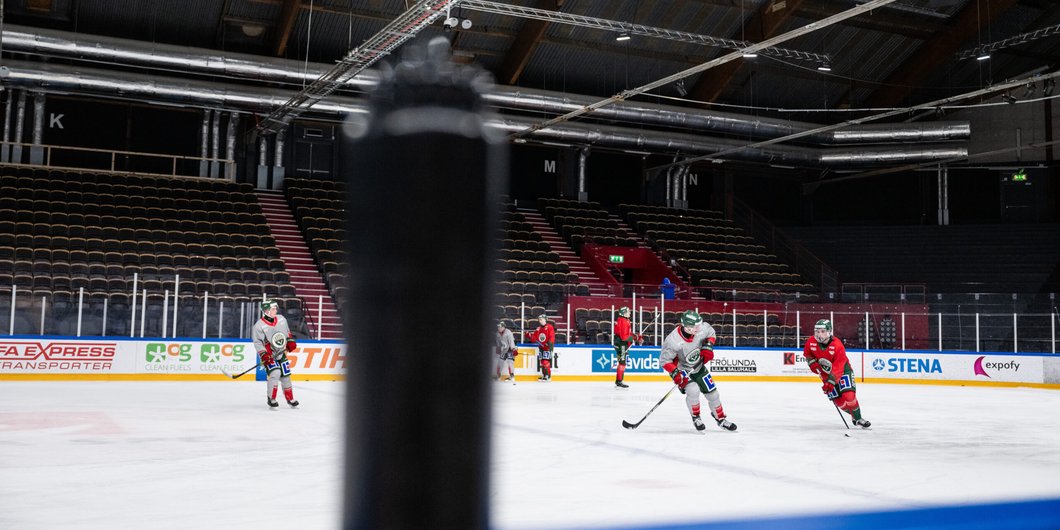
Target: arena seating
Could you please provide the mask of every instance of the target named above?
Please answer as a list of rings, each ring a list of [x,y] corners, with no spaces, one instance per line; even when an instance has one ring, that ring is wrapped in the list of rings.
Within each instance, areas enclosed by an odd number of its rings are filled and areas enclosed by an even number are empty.
[[[653,206],[622,204],[620,209],[628,223],[652,245],[653,249],[676,261],[688,273],[692,286],[709,290],[711,299],[764,302],[790,300],[813,301],[818,299],[817,289],[803,279],[742,229],[722,217],[721,213],[707,210],[685,210]]]
[[[176,276],[180,278],[180,297],[208,294],[218,302],[225,301],[229,309],[263,296],[280,300],[293,324],[301,324],[301,310],[276,247],[249,184],[238,184],[224,180],[4,167],[0,172],[0,297],[10,296],[10,285],[23,294],[18,303],[41,305],[46,296],[45,333],[68,334],[75,330],[67,311],[76,311],[77,295],[84,289],[90,311],[83,312],[82,326],[97,334],[95,306],[107,300],[109,316],[106,333],[129,333],[117,328],[122,320],[128,322],[134,274],[139,292],[148,291],[148,324],[160,328],[160,321],[150,320],[155,313],[161,319],[161,295],[167,288],[172,294]],[[178,317],[178,326],[198,321],[198,332],[188,331],[188,336],[201,335],[201,318],[194,318],[191,299]],[[39,322],[20,322],[19,333],[40,333]]]
[[[548,221],[572,248],[577,254],[583,244],[587,242],[610,246],[638,246],[637,241],[628,237],[625,231],[612,219],[607,211],[598,203],[590,201],[586,202],[562,199],[539,198],[537,202],[544,218]]]
[[[775,312],[769,312],[763,322],[763,313],[736,312],[736,345],[741,346],[762,346],[763,337],[767,337],[769,347],[795,347],[797,330],[795,326],[781,324],[782,319]],[[611,343],[613,327],[610,307],[604,308],[580,308],[575,310],[575,319],[577,328],[587,342],[606,344]],[[634,333],[643,330],[642,337],[645,344],[661,343],[664,338],[678,324],[682,311],[665,311],[662,316],[659,336],[657,337],[653,321],[655,317],[649,313],[644,314],[645,322],[639,323]],[[733,315],[729,313],[714,313],[700,312],[704,320],[716,329],[718,344],[728,346],[733,345]]]

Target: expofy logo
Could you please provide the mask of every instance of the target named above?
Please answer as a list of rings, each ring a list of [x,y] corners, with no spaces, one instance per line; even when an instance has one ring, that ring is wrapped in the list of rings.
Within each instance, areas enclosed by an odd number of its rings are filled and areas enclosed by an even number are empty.
[[[1020,364],[1016,361],[998,362],[993,362],[985,361],[985,356],[980,356],[975,361],[973,365],[973,371],[975,376],[984,376],[988,378],[993,378],[987,373],[987,369],[998,371],[1009,371],[1018,372]]]

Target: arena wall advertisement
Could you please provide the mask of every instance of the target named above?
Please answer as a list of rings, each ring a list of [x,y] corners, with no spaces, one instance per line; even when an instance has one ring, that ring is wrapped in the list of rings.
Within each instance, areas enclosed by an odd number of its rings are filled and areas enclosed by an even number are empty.
[[[0,379],[195,379],[199,380],[228,379],[221,372],[222,368],[236,375],[255,366],[258,361],[251,342],[184,339],[135,339],[106,338],[95,340],[51,339],[43,337],[31,339],[14,339],[0,338]],[[326,380],[343,378],[346,370],[345,344],[328,341],[300,341],[296,350],[288,354],[294,378],[304,380]],[[264,379],[264,371],[259,367],[255,374],[257,379]]]
[[[0,380],[69,379],[98,380],[207,380],[226,379],[220,369],[236,374],[255,367],[257,359],[250,342],[189,339],[140,339],[106,338],[83,340],[67,338],[0,338]],[[1060,387],[1060,355],[1034,354],[869,350],[847,350],[858,382],[873,382]],[[810,380],[816,377],[809,371],[800,349],[721,348],[709,365],[713,376],[721,380]],[[553,381],[613,381],[617,361],[614,348],[604,345],[568,345],[556,347],[557,364],[553,371]],[[344,380],[347,367],[347,348],[342,342],[304,340],[289,355],[294,380]],[[626,376],[629,380],[667,380],[659,364],[659,347],[633,347],[627,359]],[[523,345],[514,363],[518,378],[532,381],[537,375],[537,348]],[[265,375],[260,366],[253,375],[239,380],[264,379]]]
[[[1019,385],[1060,387],[1060,355],[1036,354],[870,350],[847,350],[858,382],[961,384],[997,386],[1012,386]],[[715,348],[715,360],[710,362],[711,373],[718,380],[798,380],[817,379],[808,368],[801,350],[772,348]],[[604,345],[557,346],[559,366],[553,370],[553,380],[598,380],[613,379],[617,364],[614,348]],[[629,351],[626,368],[627,380],[666,380],[658,361],[660,349],[656,347],[634,347]],[[516,363],[517,375],[532,375],[536,373],[536,349],[520,348],[521,355]]]

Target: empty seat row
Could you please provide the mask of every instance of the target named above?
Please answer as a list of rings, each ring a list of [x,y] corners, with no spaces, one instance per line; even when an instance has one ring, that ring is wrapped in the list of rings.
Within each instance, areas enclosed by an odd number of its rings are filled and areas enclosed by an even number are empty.
[[[239,212],[218,203],[215,209],[199,200],[193,207],[182,209],[170,207],[148,206],[120,206],[106,201],[99,203],[31,201],[13,201],[0,198],[0,221],[69,224],[83,224],[93,226],[127,226],[130,219],[151,219],[160,221],[189,219],[200,221],[234,223],[263,224],[266,220],[261,212]]]

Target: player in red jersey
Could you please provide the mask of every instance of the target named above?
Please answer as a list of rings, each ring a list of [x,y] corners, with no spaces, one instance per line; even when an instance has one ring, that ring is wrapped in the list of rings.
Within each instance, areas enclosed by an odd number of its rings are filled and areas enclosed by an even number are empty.
[[[535,342],[538,347],[538,357],[541,365],[542,375],[539,379],[541,381],[550,381],[552,373],[552,365],[551,367],[555,341],[555,331],[554,327],[547,319],[546,314],[541,314],[538,318],[540,326],[534,331],[528,333],[528,338],[531,342]]]
[[[629,319],[630,311],[628,307],[621,307],[619,311],[613,327],[612,343],[616,351],[617,365],[615,385],[620,388],[629,388],[623,381],[627,357],[629,349],[634,341],[635,337],[632,333],[631,323]]]
[[[853,370],[847,357],[845,347],[839,339],[833,336],[831,320],[822,319],[817,321],[814,327],[814,336],[807,339],[803,353],[811,371],[819,376],[823,383],[822,390],[839,409],[851,415],[854,424],[866,429],[872,424],[862,416],[856,393]]]

